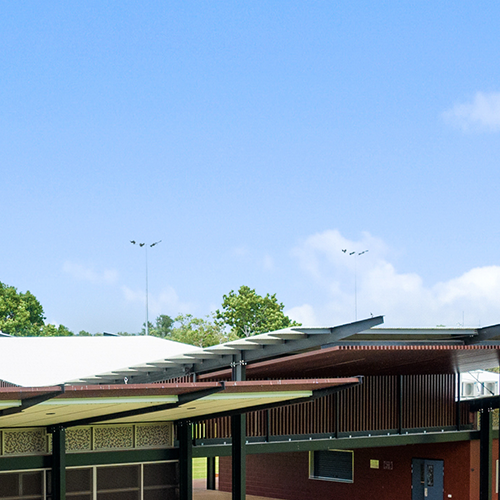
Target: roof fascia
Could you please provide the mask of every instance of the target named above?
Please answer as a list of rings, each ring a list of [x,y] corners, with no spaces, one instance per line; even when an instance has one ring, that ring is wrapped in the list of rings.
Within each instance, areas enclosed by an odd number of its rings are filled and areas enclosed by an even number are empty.
[[[4,409],[0,411],[0,417],[15,414],[20,413],[26,409],[35,406],[48,400],[52,399],[61,394],[65,392],[64,386],[60,386],[60,391],[53,391],[49,393],[21,400],[21,405],[19,406]]]

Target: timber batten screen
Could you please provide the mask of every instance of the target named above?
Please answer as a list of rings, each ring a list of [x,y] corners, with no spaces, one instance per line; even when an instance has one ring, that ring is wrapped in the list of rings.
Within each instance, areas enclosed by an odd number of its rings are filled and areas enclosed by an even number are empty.
[[[309,402],[247,413],[247,437],[266,439],[284,436],[317,435],[341,435],[363,433],[392,433],[418,431],[424,429],[455,430],[460,422],[463,429],[471,429],[473,425],[467,404],[462,403],[457,414],[457,376],[448,374],[439,375],[380,376],[364,377],[363,384]],[[200,440],[229,439],[231,435],[229,418],[223,417],[206,420],[194,425],[194,438]]]

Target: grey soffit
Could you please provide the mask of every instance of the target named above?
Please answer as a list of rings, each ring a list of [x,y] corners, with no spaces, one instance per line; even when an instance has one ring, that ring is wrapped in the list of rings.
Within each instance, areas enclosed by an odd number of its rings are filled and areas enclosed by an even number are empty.
[[[148,383],[180,377],[193,373],[198,374],[206,373],[230,367],[233,363],[243,361],[249,363],[281,357],[319,348],[323,345],[339,341],[383,323],[383,315],[363,320],[338,326],[321,328],[293,327],[250,337],[190,352],[184,355],[177,355],[164,359],[156,360],[143,364],[67,382],[70,385],[81,385],[91,383],[111,383],[115,384],[126,383]]]

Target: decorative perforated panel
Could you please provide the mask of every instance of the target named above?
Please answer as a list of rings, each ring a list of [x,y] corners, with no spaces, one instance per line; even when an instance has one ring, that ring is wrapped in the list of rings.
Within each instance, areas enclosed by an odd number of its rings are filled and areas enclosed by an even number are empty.
[[[47,447],[46,432],[44,428],[43,429],[15,430],[5,430],[3,433],[3,453],[6,455],[31,454],[42,453],[47,453]]]
[[[136,425],[136,448],[155,447],[173,446],[172,437],[172,425],[169,423],[166,424],[150,425]]]
[[[71,428],[67,429],[66,434],[66,451],[70,452],[79,451],[90,451],[92,448],[92,431],[90,427],[85,427],[83,428]]]
[[[101,449],[114,449],[133,448],[134,444],[134,427],[132,426],[114,426],[98,427],[94,428],[94,449],[98,450]]]

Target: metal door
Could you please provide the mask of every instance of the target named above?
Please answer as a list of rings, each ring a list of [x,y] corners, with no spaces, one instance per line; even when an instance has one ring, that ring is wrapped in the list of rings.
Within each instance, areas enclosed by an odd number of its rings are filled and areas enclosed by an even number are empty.
[[[441,460],[412,459],[412,500],[443,500],[443,488],[444,462]]]

